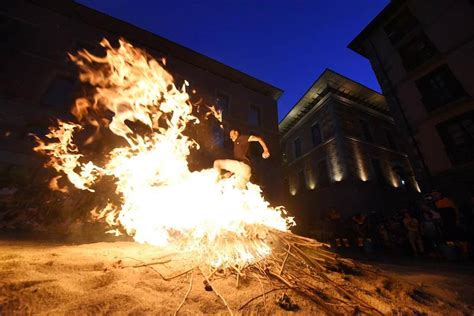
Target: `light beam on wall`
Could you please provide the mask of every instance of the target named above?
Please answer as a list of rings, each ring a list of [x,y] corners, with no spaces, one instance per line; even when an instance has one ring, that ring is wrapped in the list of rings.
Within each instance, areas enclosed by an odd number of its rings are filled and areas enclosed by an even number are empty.
[[[295,177],[290,177],[289,182],[289,193],[293,196],[295,196],[297,192],[297,181],[293,178]]]
[[[421,193],[421,190],[417,181],[415,179],[413,180],[414,186],[415,188],[418,193]]]
[[[369,180],[367,167],[366,167],[362,152],[361,144],[360,143],[352,142],[355,160],[355,161],[357,165],[358,173],[359,179],[365,182]]]
[[[309,165],[308,165],[305,170],[307,182],[306,184],[307,186],[310,190],[314,190],[316,186],[315,172],[312,169]]]
[[[342,180],[343,178],[343,171],[342,167],[339,162],[336,147],[330,147],[330,163],[332,171],[332,177],[334,181],[338,182]]]
[[[395,172],[394,168],[389,165],[388,164],[389,172],[390,182],[391,182],[393,187],[396,188],[400,187],[400,183],[401,179],[399,179],[399,177],[397,173]]]

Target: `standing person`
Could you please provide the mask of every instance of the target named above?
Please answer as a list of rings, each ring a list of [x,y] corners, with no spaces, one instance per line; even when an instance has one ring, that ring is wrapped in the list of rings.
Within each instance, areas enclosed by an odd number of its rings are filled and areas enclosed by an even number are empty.
[[[214,161],[214,167],[220,174],[223,169],[229,172],[225,176],[229,176],[232,174],[236,176],[238,180],[237,187],[244,189],[250,180],[251,172],[250,160],[248,156],[249,142],[258,142],[263,149],[262,158],[266,159],[270,157],[270,153],[266,144],[261,137],[250,135],[240,134],[239,130],[233,129],[229,132],[229,136],[233,143],[233,153],[234,159],[222,159]]]
[[[387,226],[392,246],[392,251],[394,254],[401,255],[402,247],[406,239],[406,233],[405,229],[403,225],[402,214],[399,210],[394,215],[389,218]]]
[[[441,237],[441,233],[440,224],[441,218],[439,214],[431,209],[428,205],[422,203],[421,208],[423,213],[421,225],[421,231],[424,239],[428,254],[435,257],[440,257],[438,246],[439,248]]]
[[[403,223],[407,231],[407,236],[415,256],[417,256],[424,253],[423,243],[421,237],[419,224],[417,219],[411,216],[409,212],[407,210],[405,213],[404,211],[404,216]]]
[[[469,238],[470,244],[471,242],[471,247],[474,246],[474,229],[472,229],[472,228],[474,225],[474,185],[471,189],[469,203],[466,210],[465,215],[466,222],[466,226],[471,228],[471,229],[468,229]]]
[[[383,222],[378,225],[377,230],[378,234],[380,238],[380,243],[386,250],[391,248],[391,242],[389,233],[387,228],[386,227],[385,222],[384,224]]]
[[[354,231],[356,235],[356,242],[358,247],[362,250],[364,247],[366,241],[371,242],[371,239],[369,235],[369,223],[367,219],[367,215],[359,213],[352,217]]]
[[[435,205],[442,219],[443,225],[446,241],[455,241],[457,238],[457,227],[460,222],[460,216],[459,211],[457,207],[453,201],[449,198],[445,196],[440,192],[434,191],[432,195],[435,202]]]
[[[335,209],[331,209],[328,214],[327,218],[329,222],[329,228],[332,236],[331,241],[335,241],[336,247],[341,249],[344,245],[347,249],[350,246],[349,241],[346,235],[346,231],[343,227],[341,215],[339,211]]]

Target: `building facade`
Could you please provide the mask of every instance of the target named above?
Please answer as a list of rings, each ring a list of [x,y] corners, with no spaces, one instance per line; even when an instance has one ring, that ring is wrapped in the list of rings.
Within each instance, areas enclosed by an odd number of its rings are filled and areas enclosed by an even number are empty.
[[[307,233],[313,230],[321,230],[327,215],[332,210],[336,210],[346,219],[357,213],[389,213],[401,206],[409,200],[410,194],[419,191],[409,160],[400,141],[384,97],[378,93],[331,70],[325,70],[280,123],[281,142],[289,208],[296,217],[301,232]]]
[[[166,58],[168,71],[173,75],[178,85],[186,79],[190,84],[190,91],[195,90],[191,100],[202,105],[217,105],[223,112],[225,130],[221,131],[205,121],[195,135],[201,146],[200,151],[194,155],[199,162],[193,161],[189,163],[203,167],[212,167],[213,159],[229,157],[232,145],[228,137],[228,129],[238,128],[244,133],[251,133],[264,137],[273,156],[263,163],[257,159],[255,169],[257,183],[262,185],[265,193],[271,198],[278,198],[281,186],[281,159],[278,128],[277,101],[283,91],[275,87],[194,51],[144,30],[69,0],[50,0],[46,1],[20,0],[3,4],[1,9],[3,38],[0,51],[3,68],[0,75],[0,170],[2,186],[16,185],[20,187],[29,183],[42,170],[40,158],[32,150],[34,143],[30,134],[45,135],[55,118],[71,118],[69,112],[75,97],[84,95],[83,85],[79,82],[77,68],[68,58],[67,52],[75,53],[84,48],[96,54],[102,53],[99,43],[105,37],[115,46],[121,36],[138,48],[142,48],[156,58]]]
[[[369,60],[376,75],[399,128],[409,144],[408,152],[423,190],[440,189],[454,198],[460,203],[468,199],[468,192],[474,184],[474,2],[469,0],[448,1],[444,0],[393,0],[365,28],[348,46]]]

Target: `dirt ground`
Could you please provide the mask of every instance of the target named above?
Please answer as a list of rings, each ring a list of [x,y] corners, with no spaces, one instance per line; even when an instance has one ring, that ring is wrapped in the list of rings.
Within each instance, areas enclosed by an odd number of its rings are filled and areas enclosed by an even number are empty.
[[[198,269],[187,272],[196,265],[193,254],[176,254],[170,249],[162,249],[130,242],[103,242],[79,245],[36,241],[0,240],[0,315],[35,314],[99,315],[106,314],[173,314],[182,303],[179,314],[187,315],[204,314],[224,314],[229,312],[222,299],[226,300],[230,310],[235,314],[290,314],[313,315],[324,314],[318,305],[289,289],[276,290],[263,296],[256,296],[273,288],[280,288],[282,284],[266,282],[251,277],[239,279],[238,286],[235,275],[215,274],[211,281],[213,290],[206,289],[204,277]],[[450,264],[405,263],[401,264],[376,264],[377,273],[368,275],[347,275],[355,286],[360,287],[361,292],[376,291],[378,299],[373,304],[384,314],[403,315],[437,314],[442,315],[474,315],[474,268],[468,265]],[[299,308],[295,311],[287,312],[274,302],[285,292]],[[257,297],[243,308],[245,302]]]

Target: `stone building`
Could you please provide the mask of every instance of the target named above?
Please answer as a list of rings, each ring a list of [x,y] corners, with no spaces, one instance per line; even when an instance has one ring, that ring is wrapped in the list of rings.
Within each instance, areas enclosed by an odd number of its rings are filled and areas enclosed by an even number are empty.
[[[44,135],[55,117],[70,118],[69,111],[75,97],[83,94],[84,87],[79,83],[76,66],[67,58],[67,52],[74,53],[83,48],[98,54],[102,53],[99,43],[104,37],[116,45],[120,37],[145,50],[156,58],[166,57],[168,69],[179,84],[186,80],[190,83],[190,90],[196,90],[192,101],[200,101],[202,105],[218,105],[224,112],[225,133],[211,129],[211,135],[197,135],[202,141],[201,155],[209,159],[203,166],[211,167],[213,159],[229,155],[231,147],[227,132],[231,127],[240,129],[244,133],[252,132],[265,138],[273,157],[263,162],[256,159],[256,174],[261,176],[255,181],[263,185],[265,194],[274,198],[278,196],[282,177],[280,173],[281,159],[278,128],[277,101],[282,93],[280,89],[169,40],[69,0],[19,0],[3,2],[1,9],[2,25],[0,91],[0,170],[2,186],[14,184],[18,186],[26,184],[41,170],[37,155],[32,152],[33,143],[29,133]]]
[[[409,161],[401,143],[384,97],[378,93],[331,70],[326,69],[280,123],[281,142],[287,191],[289,195],[289,208],[296,217],[302,232],[307,232],[317,228],[320,232],[330,210],[335,209],[346,219],[357,213],[388,213],[400,206],[409,199],[409,193],[419,191]]]
[[[392,0],[352,41],[348,47],[369,60],[376,75],[399,128],[410,145],[407,150],[423,190],[428,191],[435,187],[451,195],[460,203],[468,199],[468,192],[474,184],[474,2],[469,0],[448,1],[444,0]]]

